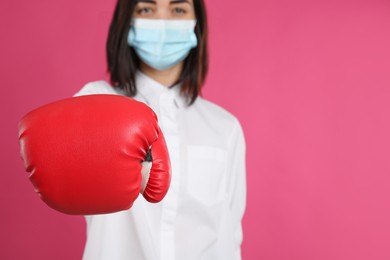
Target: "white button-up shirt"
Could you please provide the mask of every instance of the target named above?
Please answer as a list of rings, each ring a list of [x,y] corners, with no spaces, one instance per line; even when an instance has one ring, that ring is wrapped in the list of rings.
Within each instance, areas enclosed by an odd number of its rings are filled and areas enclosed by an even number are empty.
[[[239,121],[230,113],[218,106],[200,97],[191,106],[187,106],[184,98],[179,94],[180,86],[168,88],[150,78],[141,72],[137,72],[136,77],[137,94],[134,98],[149,105],[156,113],[167,144],[172,166],[172,178],[170,188],[162,202],[155,204],[148,203],[142,196],[138,197],[131,209],[111,214],[85,216],[87,224],[87,238],[83,260],[198,260],[202,259],[215,260],[241,259],[242,226],[241,224],[246,202],[245,151],[244,135]],[[114,94],[123,95],[122,91],[114,88],[104,81],[97,81],[86,84],[76,95],[101,94]]]

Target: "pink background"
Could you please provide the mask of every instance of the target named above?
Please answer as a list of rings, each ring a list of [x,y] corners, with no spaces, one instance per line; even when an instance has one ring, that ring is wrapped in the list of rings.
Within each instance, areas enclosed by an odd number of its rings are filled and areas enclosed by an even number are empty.
[[[274,260],[291,259],[304,260],[321,259],[344,260],[390,259],[390,89],[390,2],[386,0],[323,1],[255,0],[238,1],[208,0],[210,27],[211,69],[204,91],[204,96],[229,110],[239,118],[243,125],[247,140],[248,200],[244,224],[243,258]],[[51,101],[71,96],[88,81],[106,78],[104,45],[108,26],[114,4],[114,0],[55,0],[23,1],[1,0],[0,5],[0,71],[2,85],[1,106],[1,160],[3,167],[0,176],[1,193],[0,200],[0,259],[81,259],[85,239],[85,224],[82,217],[62,215],[48,208],[36,195],[24,172],[17,139],[17,122],[27,111]]]

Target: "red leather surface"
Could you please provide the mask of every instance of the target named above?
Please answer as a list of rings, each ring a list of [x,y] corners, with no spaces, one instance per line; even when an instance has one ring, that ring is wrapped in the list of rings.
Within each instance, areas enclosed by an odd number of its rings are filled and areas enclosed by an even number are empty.
[[[147,184],[143,194],[146,200],[153,203],[161,201],[167,193],[170,183],[171,177],[170,172],[165,169],[171,169],[169,155],[167,151],[165,140],[163,135],[161,134],[152,147],[152,154],[153,162],[152,167],[150,171],[150,176]],[[161,132],[160,128],[159,130],[160,134]]]
[[[116,212],[130,208],[139,194],[141,185],[141,164],[149,147],[152,147],[153,159],[156,158],[156,164],[152,166],[152,171],[145,197],[149,202],[158,202],[164,197],[169,187],[170,179],[170,166],[168,154],[163,136],[158,126],[156,114],[145,104],[127,97],[112,95],[88,95],[61,100],[41,107],[28,113],[19,123],[19,138],[22,156],[27,171],[31,173],[29,177],[41,199],[51,207],[66,214],[99,214]]]

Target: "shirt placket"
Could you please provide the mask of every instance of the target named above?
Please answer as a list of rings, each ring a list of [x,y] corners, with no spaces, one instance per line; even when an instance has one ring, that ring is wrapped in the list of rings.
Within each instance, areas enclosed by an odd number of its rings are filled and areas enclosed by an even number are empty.
[[[161,240],[161,260],[175,260],[175,222],[177,213],[179,185],[180,185],[179,178],[180,167],[179,148],[180,143],[179,140],[179,132],[177,118],[178,109],[174,102],[174,91],[169,90],[160,94],[159,103],[160,111],[159,123],[162,129],[167,145],[171,162],[172,172],[171,184],[168,192],[163,201],[162,208]]]

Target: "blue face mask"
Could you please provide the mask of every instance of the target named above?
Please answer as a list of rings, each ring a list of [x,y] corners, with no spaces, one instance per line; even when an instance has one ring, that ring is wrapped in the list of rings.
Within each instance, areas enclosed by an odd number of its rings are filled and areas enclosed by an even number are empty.
[[[150,19],[133,19],[131,28],[129,32],[127,41],[129,45],[133,47],[139,58],[148,65],[158,70],[165,70],[177,64],[186,58],[191,49],[197,46],[197,39],[194,30],[196,24],[196,20],[172,20]]]

